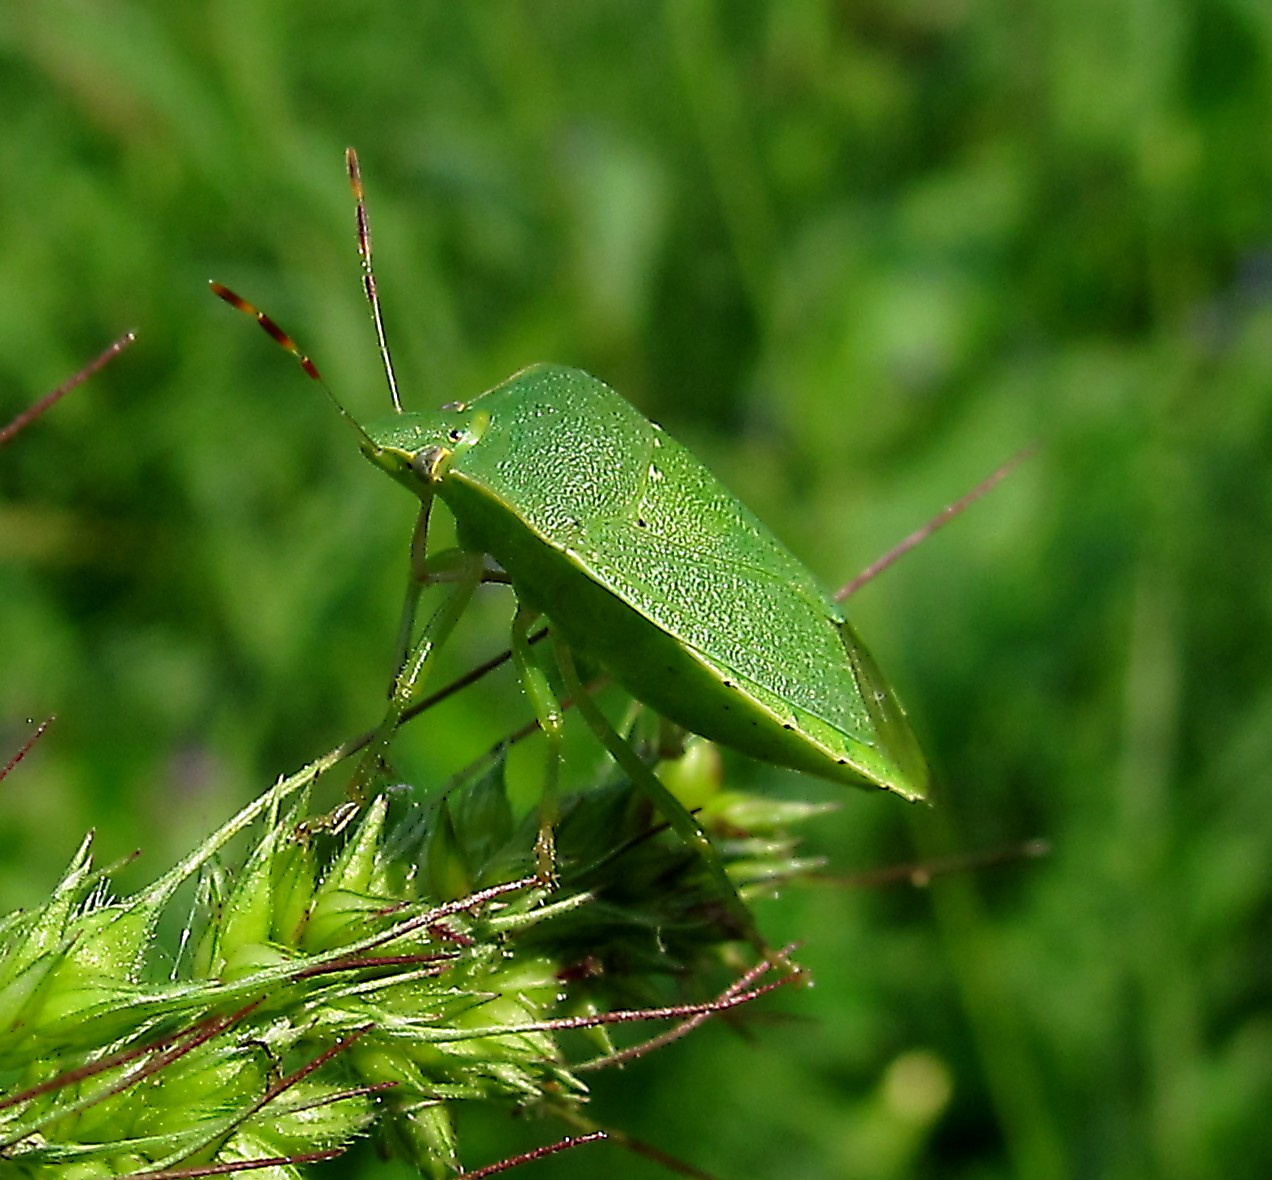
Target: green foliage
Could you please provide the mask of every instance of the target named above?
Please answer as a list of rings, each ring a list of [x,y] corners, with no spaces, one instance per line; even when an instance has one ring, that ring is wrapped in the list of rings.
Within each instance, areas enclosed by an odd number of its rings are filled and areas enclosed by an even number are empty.
[[[785,3],[395,4],[10,0],[1,14],[0,400],[16,412],[130,326],[140,339],[127,355],[3,451],[0,480],[0,755],[18,748],[30,717],[60,719],[5,787],[0,908],[39,904],[89,826],[108,858],[144,848],[147,879],[262,786],[378,717],[391,653],[411,508],[361,464],[349,435],[285,359],[205,295],[208,276],[243,289],[295,334],[360,417],[386,406],[358,286],[341,150],[355,143],[364,163],[389,330],[408,407],[466,397],[536,359],[594,371],[688,444],[830,584],[842,581],[1029,439],[1043,450],[993,498],[854,599],[850,611],[909,707],[940,786],[930,813],[856,797],[817,824],[817,847],[837,870],[1045,835],[1051,859],[935,882],[929,896],[791,889],[759,915],[769,938],[801,937],[818,987],[784,1001],[800,1021],[744,1044],[711,1031],[595,1086],[593,1113],[723,1176],[1200,1176],[1269,1170],[1265,924],[1270,835],[1267,550],[1272,325],[1265,260],[1272,233],[1272,17],[1250,0]],[[526,716],[508,682],[462,697],[408,730],[395,749],[403,779],[435,784],[501,737],[501,720]],[[507,606],[493,594],[456,637],[451,666],[461,671],[502,642]],[[728,778],[774,791],[822,790],[731,760]],[[489,1158],[515,1148],[524,1129],[488,1124]],[[605,1147],[612,1175],[649,1175],[652,1165]],[[538,1167],[553,1175],[591,1174],[580,1152]]]

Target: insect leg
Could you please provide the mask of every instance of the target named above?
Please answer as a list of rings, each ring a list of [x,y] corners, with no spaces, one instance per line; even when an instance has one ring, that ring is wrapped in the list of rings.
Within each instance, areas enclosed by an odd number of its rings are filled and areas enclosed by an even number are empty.
[[[679,801],[612,726],[588,693],[579,676],[569,649],[554,637],[554,647],[566,689],[573,703],[598,739],[632,781],[644,791],[650,802],[682,840],[699,854],[711,875],[716,878],[724,898],[734,912],[738,933],[767,957],[770,953],[755,924],[754,917],[739,894],[736,886],[728,875],[718,851],[699,822]]]
[[[399,673],[411,652],[419,601],[425,588],[440,582],[463,583],[470,575],[472,555],[462,549],[450,549],[429,557],[427,549],[429,525],[434,496],[429,485],[421,491],[421,508],[416,520],[410,547],[408,584],[398,632],[395,668]],[[483,570],[481,581],[502,580],[497,576]],[[396,676],[390,683],[389,692],[392,696],[396,682]]]
[[[386,714],[364,751],[349,789],[350,799],[360,803],[368,798],[382,761],[397,729],[430,670],[430,659],[453,630],[482,578],[483,560],[480,554],[465,554],[466,560],[457,574],[454,587],[423,628],[419,637],[410,648],[394,680]]]
[[[544,672],[530,651],[530,632],[539,613],[520,604],[513,620],[511,644],[512,657],[523,686],[532,703],[539,726],[545,736],[548,746],[544,785],[539,806],[539,826],[535,849],[537,875],[546,883],[554,882],[556,874],[554,829],[558,814],[558,789],[563,721],[561,705]]]
[[[400,621],[396,652],[397,658],[396,667],[400,670],[405,664],[410,651],[419,601],[423,591],[430,582],[426,558],[427,539],[433,496],[429,487],[427,496],[421,496],[421,505],[412,536],[410,549],[408,582],[405,601]]]

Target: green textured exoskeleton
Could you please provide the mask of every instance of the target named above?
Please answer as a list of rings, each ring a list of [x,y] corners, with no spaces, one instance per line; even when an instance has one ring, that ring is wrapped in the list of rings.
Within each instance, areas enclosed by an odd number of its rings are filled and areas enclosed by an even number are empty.
[[[531,626],[539,615],[548,619],[565,688],[594,733],[682,839],[697,849],[736,909],[740,930],[761,947],[754,923],[700,824],[613,728],[581,684],[571,653],[585,654],[642,703],[686,729],[763,760],[838,781],[885,788],[912,800],[924,797],[927,770],[901,707],[839,610],[802,564],[690,454],[606,385],[579,370],[545,365],[530,367],[473,400],[429,412],[402,412],[382,321],[371,257],[371,240],[356,153],[350,148],[345,160],[357,207],[363,281],[396,414],[364,429],[331,396],[371,461],[409,488],[421,501],[399,646],[402,657],[384,719],[371,737],[349,790],[355,804],[372,793],[394,734],[410,708],[438,650],[482,581],[510,582],[518,601],[511,653],[549,745],[535,862],[545,884],[555,877],[554,830],[562,728],[561,705],[529,646]],[[319,370],[272,319],[220,283],[211,284],[216,295],[253,318],[319,382]],[[455,517],[461,551],[440,556],[428,553],[429,512],[439,495]],[[425,586],[448,583],[452,591],[423,626],[416,628],[416,609]]]
[[[492,557],[507,575],[521,604],[545,616],[558,639],[597,663],[638,700],[684,728],[760,759],[842,782],[886,788],[912,800],[924,797],[925,766],[904,712],[835,602],[818,586],[813,576],[694,456],[602,382],[576,369],[538,364],[474,399],[433,412],[404,412],[367,427],[361,448],[369,459],[428,502],[435,493],[452,509],[463,549]]]

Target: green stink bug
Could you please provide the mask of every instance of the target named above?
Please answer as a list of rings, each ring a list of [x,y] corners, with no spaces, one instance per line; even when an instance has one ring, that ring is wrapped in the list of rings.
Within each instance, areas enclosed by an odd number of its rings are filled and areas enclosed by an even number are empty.
[[[697,846],[729,891],[736,894],[703,830],[608,723],[578,681],[570,652],[586,655],[643,704],[685,728],[759,759],[841,782],[884,788],[913,800],[925,797],[925,764],[901,706],[834,601],[802,564],[686,450],[602,382],[576,369],[545,365],[529,367],[467,403],[453,402],[437,411],[402,412],[384,331],[371,260],[371,242],[356,155],[350,148],[346,163],[356,199],[364,283],[396,414],[364,428],[336,405],[359,434],[362,453],[418,496],[422,505],[413,548],[413,576],[401,629],[402,661],[386,715],[360,765],[351,793],[362,798],[436,651],[481,581],[509,582],[519,603],[513,630],[513,656],[550,748],[540,823],[539,869],[550,877],[561,711],[545,675],[529,653],[529,628],[540,614],[549,622],[566,687],[592,729],[683,838]],[[447,504],[456,520],[460,551],[443,556],[427,552],[428,521],[435,496]],[[214,293],[256,319],[321,384],[317,368],[270,318],[218,283]],[[414,612],[424,586],[452,582],[452,594],[416,637]]]
[[[463,549],[492,556],[508,577],[520,602],[544,616],[560,641],[597,662],[636,699],[687,729],[762,760],[843,782],[880,786],[912,799],[924,796],[923,760],[897,700],[835,603],[800,562],[684,448],[602,382],[576,369],[538,364],[472,400],[437,411],[402,413],[364,428],[363,454],[424,500],[438,494],[453,512]]]

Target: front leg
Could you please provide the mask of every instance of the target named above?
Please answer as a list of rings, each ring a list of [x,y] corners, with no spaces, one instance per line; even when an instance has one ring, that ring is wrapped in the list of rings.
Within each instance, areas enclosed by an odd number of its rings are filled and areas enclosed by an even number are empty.
[[[483,577],[484,559],[480,553],[465,553],[455,567],[452,590],[423,628],[419,637],[409,648],[394,679],[385,716],[365,749],[349,788],[349,797],[356,803],[365,802],[372,792],[372,787],[396,730],[422,687],[431,668],[430,661],[454,628]],[[415,603],[408,602],[413,617],[418,595]]]
[[[395,668],[400,672],[404,666],[410,651],[419,601],[424,590],[432,582],[427,559],[427,545],[429,526],[434,496],[430,486],[421,496],[421,506],[414,528],[410,548],[406,596],[400,620],[396,650]]]

